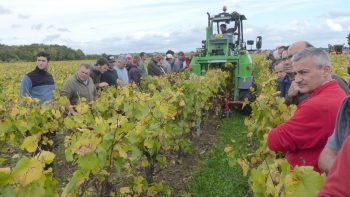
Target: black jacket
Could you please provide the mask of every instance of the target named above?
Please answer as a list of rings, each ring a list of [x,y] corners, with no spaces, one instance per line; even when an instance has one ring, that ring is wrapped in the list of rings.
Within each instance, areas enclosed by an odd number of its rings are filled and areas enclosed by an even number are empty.
[[[134,83],[133,82],[137,84],[139,87],[141,80],[141,75],[139,70],[137,66],[135,65],[130,65],[128,73],[130,83]]]

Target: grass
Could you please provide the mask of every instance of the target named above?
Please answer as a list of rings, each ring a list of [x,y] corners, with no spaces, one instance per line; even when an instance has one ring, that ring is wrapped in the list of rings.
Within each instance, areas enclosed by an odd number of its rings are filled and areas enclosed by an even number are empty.
[[[247,147],[246,130],[244,123],[244,116],[236,112],[234,112],[230,118],[222,120],[219,130],[217,142],[209,155],[199,163],[199,167],[193,174],[186,187],[187,193],[190,193],[194,197],[201,196],[199,197],[209,196],[211,197],[218,196],[222,197],[227,196],[233,197],[234,196],[240,197],[249,196],[253,196],[249,188],[248,178],[243,176],[242,171],[238,166],[233,168],[229,167],[227,159],[224,150],[225,146],[230,145],[234,148],[234,151],[240,155],[245,155],[250,152]]]

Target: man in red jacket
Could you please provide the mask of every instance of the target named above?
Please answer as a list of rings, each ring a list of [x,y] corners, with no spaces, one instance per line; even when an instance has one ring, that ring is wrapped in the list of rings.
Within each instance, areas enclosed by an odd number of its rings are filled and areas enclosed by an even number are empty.
[[[335,196],[345,196],[350,196],[350,186],[349,182],[350,172],[349,168],[350,164],[350,139],[348,136],[344,144],[340,150],[338,155],[337,155],[333,165],[332,165],[325,183],[322,188],[321,192],[318,195],[318,197]]]
[[[313,166],[316,171],[320,172],[318,165],[318,158],[335,126],[336,115],[342,101],[347,96],[339,86],[337,81],[331,79],[331,64],[327,53],[321,49],[311,47],[302,50],[294,55],[292,59],[293,65],[293,70],[295,74],[295,80],[297,91],[302,94],[311,93],[311,96],[301,102],[297,107],[297,109],[289,120],[279,125],[269,132],[267,142],[270,149],[274,151],[286,152],[286,158],[293,168],[295,165],[304,166]]]

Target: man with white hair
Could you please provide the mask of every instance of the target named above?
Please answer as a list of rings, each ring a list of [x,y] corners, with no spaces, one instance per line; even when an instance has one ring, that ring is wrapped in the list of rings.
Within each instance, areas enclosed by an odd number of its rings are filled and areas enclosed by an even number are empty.
[[[309,42],[303,41],[297,41],[288,47],[288,49],[287,56],[282,60],[284,63],[284,70],[287,74],[286,79],[287,79],[291,82],[288,86],[287,91],[288,89],[288,93],[286,96],[286,103],[287,105],[291,104],[295,104],[297,105],[302,102],[306,99],[312,94],[310,93],[302,93],[298,91],[298,88],[295,82],[293,82],[294,78],[294,73],[292,69],[292,64],[291,59],[293,55],[306,48],[313,47]],[[331,77],[338,82],[339,85],[348,96],[350,92],[350,91],[347,84],[345,80],[335,74],[332,73]]]
[[[294,74],[294,81],[297,89],[301,94],[311,93],[311,96],[298,105],[296,110],[290,119],[274,128],[269,132],[267,142],[269,148],[274,151],[280,151],[286,153],[286,158],[293,168],[295,166],[313,166],[316,171],[320,172],[318,161],[319,156],[326,143],[328,137],[331,135],[334,128],[338,110],[343,100],[346,96],[345,92],[340,88],[336,80],[332,80],[331,75],[331,65],[330,60],[326,52],[321,49],[311,47],[306,48],[295,54],[292,58],[292,67]]]
[[[119,59],[119,64],[117,64],[114,68],[116,71],[118,76],[118,80],[119,78],[123,83],[124,84],[128,84],[129,82],[128,72],[126,66],[127,62],[128,64],[128,59],[124,56],[120,56]]]
[[[67,97],[69,99],[69,103],[67,103],[66,108],[71,115],[76,115],[77,113],[72,106],[78,104],[78,103],[81,98],[85,98],[87,102],[88,101],[92,101],[96,99],[97,97],[97,93],[95,85],[93,81],[90,76],[90,74],[92,67],[90,64],[81,64],[78,69],[76,73],[66,80],[61,91],[60,95],[63,96]]]

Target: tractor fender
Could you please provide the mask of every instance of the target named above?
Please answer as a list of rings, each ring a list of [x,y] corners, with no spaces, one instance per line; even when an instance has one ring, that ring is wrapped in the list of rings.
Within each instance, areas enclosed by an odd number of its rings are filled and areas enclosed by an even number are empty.
[[[252,86],[253,82],[253,76],[249,76],[251,77],[241,78],[239,78],[238,81],[238,89],[248,89]]]

